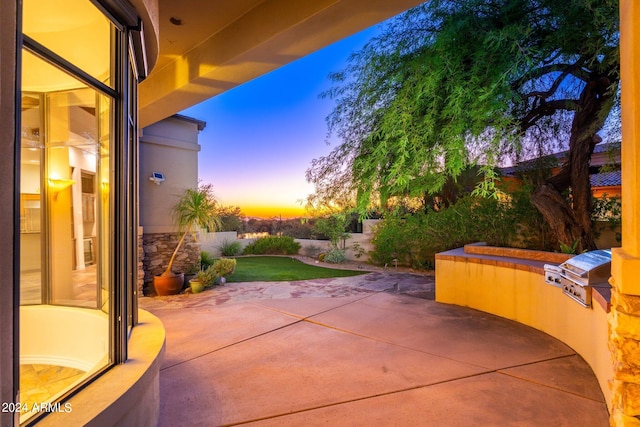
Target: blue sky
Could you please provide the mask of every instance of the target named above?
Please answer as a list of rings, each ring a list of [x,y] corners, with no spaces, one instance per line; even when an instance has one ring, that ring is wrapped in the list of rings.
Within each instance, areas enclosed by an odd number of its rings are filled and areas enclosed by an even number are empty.
[[[338,141],[333,140],[330,145],[326,145],[327,127],[325,119],[334,106],[332,99],[319,99],[319,94],[330,87],[329,72],[342,70],[350,53],[362,47],[377,31],[377,26],[363,31],[314,53],[190,108],[181,113],[204,121],[208,124],[198,137],[202,148],[199,157],[199,177],[203,183],[213,183],[216,195],[223,205],[239,206],[248,216],[300,216],[305,212],[299,202],[313,191],[313,186],[305,181],[305,172],[313,158],[328,154]]]

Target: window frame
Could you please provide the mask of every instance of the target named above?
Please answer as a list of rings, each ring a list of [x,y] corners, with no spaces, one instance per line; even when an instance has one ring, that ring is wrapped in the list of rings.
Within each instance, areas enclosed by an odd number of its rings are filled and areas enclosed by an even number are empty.
[[[141,21],[133,7],[124,0],[87,0],[98,8],[111,22],[112,41],[111,64],[114,81],[113,88],[106,85],[23,33],[21,26],[22,19],[21,2],[15,2],[16,36],[14,43],[16,62],[14,115],[15,121],[12,138],[14,142],[13,193],[13,240],[15,248],[12,263],[13,274],[12,301],[13,309],[11,314],[13,321],[11,332],[13,352],[6,352],[3,348],[0,362],[5,362],[7,354],[12,354],[13,378],[9,384],[13,398],[5,399],[7,393],[3,387],[2,400],[18,402],[19,378],[19,313],[20,307],[19,226],[20,162],[20,139],[21,119],[20,114],[22,53],[24,49],[81,81],[88,86],[110,98],[112,103],[110,123],[113,176],[109,193],[110,201],[110,211],[107,219],[110,223],[110,251],[112,255],[109,267],[111,274],[109,288],[109,363],[89,379],[78,385],[57,401],[62,401],[77,393],[85,386],[115,365],[125,362],[127,358],[127,340],[130,332],[137,322],[137,238],[138,219],[137,208],[137,163],[138,159],[137,104],[137,84],[146,74],[146,69],[140,70],[140,64],[147,67],[143,49],[140,59],[140,42],[143,38]],[[14,425],[19,424],[19,413],[11,415]],[[43,417],[29,418],[28,424],[36,422]],[[115,248],[125,248],[117,253]]]

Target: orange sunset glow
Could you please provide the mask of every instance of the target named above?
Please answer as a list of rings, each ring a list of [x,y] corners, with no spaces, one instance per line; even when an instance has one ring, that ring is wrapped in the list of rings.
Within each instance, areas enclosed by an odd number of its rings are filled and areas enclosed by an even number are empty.
[[[239,206],[243,214],[248,217],[271,218],[279,218],[288,219],[309,216],[303,207],[297,206]]]

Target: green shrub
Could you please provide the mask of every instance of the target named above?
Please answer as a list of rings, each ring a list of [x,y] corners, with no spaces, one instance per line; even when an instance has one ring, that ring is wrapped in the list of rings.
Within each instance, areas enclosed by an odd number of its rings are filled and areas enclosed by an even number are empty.
[[[488,198],[467,196],[461,198],[454,204],[439,212],[430,211],[409,215],[403,218],[395,217],[385,218],[376,228],[372,242],[375,248],[371,255],[371,260],[380,265],[392,265],[396,259],[399,264],[421,269],[433,268],[435,264],[435,253],[459,247],[469,243],[483,241],[496,246],[507,246],[518,238],[519,224],[516,211],[511,207],[509,202]]]
[[[240,242],[236,240],[233,241],[225,240],[220,244],[219,249],[222,256],[236,256],[242,254],[242,246]]]
[[[531,200],[532,193],[535,188],[532,184],[526,184],[520,189],[510,194],[510,201],[509,206],[511,210],[514,221],[517,225],[517,236],[510,246],[547,251],[554,251],[558,250],[559,246],[557,238],[541,214],[533,204]]]
[[[258,239],[245,247],[243,254],[252,254],[293,255],[297,254],[301,246],[298,242],[295,242],[293,238],[288,236],[269,236]]]
[[[346,255],[344,250],[336,249],[332,249],[327,253],[325,255],[323,261],[329,263],[341,263],[346,261]]]
[[[600,224],[604,225],[611,230],[619,230],[621,224],[622,206],[620,196],[608,197],[606,193],[599,198],[593,198],[592,224],[593,224],[594,235],[597,239],[600,234],[599,227],[595,224]],[[622,234],[616,231],[616,240],[618,244],[622,243]]]
[[[236,265],[236,259],[223,258],[215,261],[211,268],[214,272],[217,277],[225,277],[230,275],[234,272]]]
[[[320,238],[325,237],[331,242],[331,247],[337,249],[341,240],[344,242],[344,240],[350,237],[346,230],[351,220],[351,216],[346,212],[334,213],[325,217],[317,218],[315,225],[315,231],[320,234]]]

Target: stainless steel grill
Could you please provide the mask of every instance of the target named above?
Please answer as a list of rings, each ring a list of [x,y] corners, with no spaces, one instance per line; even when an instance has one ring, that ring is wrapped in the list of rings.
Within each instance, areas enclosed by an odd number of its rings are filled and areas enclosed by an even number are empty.
[[[606,288],[610,287],[608,280],[611,274],[611,250],[597,250],[578,255],[568,260],[559,266],[561,279],[561,287],[564,293],[581,304],[586,307],[590,307],[592,299],[592,288],[597,287],[601,287]]]
[[[545,278],[545,282],[550,285],[557,287],[561,287],[561,277],[562,269],[558,266],[549,264],[545,264],[544,266]]]

